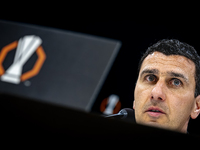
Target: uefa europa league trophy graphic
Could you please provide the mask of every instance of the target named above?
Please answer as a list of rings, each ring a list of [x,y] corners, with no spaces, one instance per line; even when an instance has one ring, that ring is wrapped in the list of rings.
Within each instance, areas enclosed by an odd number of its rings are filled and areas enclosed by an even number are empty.
[[[1,80],[4,81],[16,84],[18,84],[20,83],[20,79],[22,72],[23,66],[33,54],[41,44],[42,42],[41,38],[37,36],[33,35],[28,35],[30,36],[25,36],[19,39],[19,40],[16,51],[13,63],[6,71],[1,77]]]

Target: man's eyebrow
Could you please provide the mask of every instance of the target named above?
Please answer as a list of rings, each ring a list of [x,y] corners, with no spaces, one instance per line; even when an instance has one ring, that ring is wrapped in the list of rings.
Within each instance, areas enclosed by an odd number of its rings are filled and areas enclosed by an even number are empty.
[[[188,78],[183,75],[183,74],[171,71],[172,72],[167,72],[170,76],[182,78],[183,79],[187,82],[188,82]]]
[[[159,70],[157,69],[146,69],[142,71],[140,75],[141,76],[144,74],[158,74],[159,72]]]

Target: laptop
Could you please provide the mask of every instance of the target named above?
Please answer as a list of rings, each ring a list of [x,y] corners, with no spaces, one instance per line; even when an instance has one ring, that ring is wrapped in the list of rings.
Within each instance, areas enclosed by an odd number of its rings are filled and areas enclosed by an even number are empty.
[[[96,99],[114,61],[120,49],[121,45],[121,41],[86,34],[46,27],[0,20],[0,93],[8,94],[23,97],[29,99],[33,99],[40,102],[78,109],[83,111],[90,112],[93,104]]]

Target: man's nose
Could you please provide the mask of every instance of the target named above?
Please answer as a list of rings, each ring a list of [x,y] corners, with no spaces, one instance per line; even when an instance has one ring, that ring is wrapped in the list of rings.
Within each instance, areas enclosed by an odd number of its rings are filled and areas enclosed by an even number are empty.
[[[164,101],[166,99],[165,90],[164,91],[165,87],[164,83],[160,82],[157,82],[151,92],[151,99],[155,100],[159,100]]]

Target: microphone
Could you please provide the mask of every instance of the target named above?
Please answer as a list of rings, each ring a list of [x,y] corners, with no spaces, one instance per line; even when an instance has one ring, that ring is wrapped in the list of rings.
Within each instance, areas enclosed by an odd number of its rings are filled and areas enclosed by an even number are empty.
[[[125,109],[121,109],[118,114],[114,114],[106,116],[104,117],[107,118],[114,118],[123,119],[127,119],[135,122],[135,117],[134,110],[130,108],[123,108]]]

